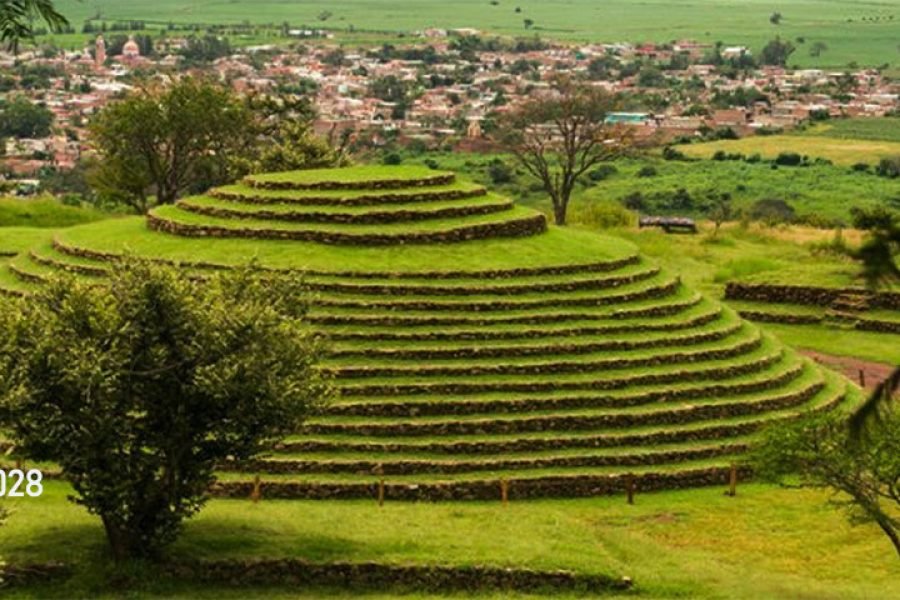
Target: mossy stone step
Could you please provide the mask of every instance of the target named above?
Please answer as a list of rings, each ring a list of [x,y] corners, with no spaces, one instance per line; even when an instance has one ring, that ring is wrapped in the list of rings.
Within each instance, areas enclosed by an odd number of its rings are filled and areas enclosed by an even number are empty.
[[[267,189],[291,189],[295,190],[308,189],[324,190],[329,189],[393,189],[426,186],[447,185],[455,182],[455,174],[451,172],[431,170],[426,167],[405,166],[388,169],[372,166],[358,166],[333,169],[317,169],[302,171],[280,172],[246,176],[243,182],[252,187]]]
[[[214,198],[258,205],[277,204],[291,204],[307,206],[330,206],[341,207],[364,206],[392,206],[413,203],[422,203],[474,198],[487,194],[487,190],[482,186],[468,182],[457,181],[444,185],[418,186],[380,190],[356,189],[344,189],[324,190],[320,189],[294,190],[269,189],[254,187],[244,184],[228,185],[212,189],[207,193]]]
[[[152,230],[184,237],[258,239],[314,242],[319,244],[372,246],[418,244],[444,244],[491,238],[521,237],[537,235],[547,229],[546,217],[541,213],[517,207],[499,213],[454,219],[445,219],[407,224],[366,225],[302,224],[247,219],[239,221],[190,213],[175,206],[153,208],[147,215],[147,225]]]
[[[198,196],[186,198],[176,203],[179,208],[192,213],[229,219],[248,219],[252,220],[355,225],[391,224],[446,219],[453,219],[504,212],[512,209],[515,204],[509,199],[493,195],[483,195],[478,197],[453,200],[434,201],[426,204],[407,204],[396,207],[367,206],[339,207],[306,207],[298,205],[272,204],[263,206],[226,200],[209,196]]]

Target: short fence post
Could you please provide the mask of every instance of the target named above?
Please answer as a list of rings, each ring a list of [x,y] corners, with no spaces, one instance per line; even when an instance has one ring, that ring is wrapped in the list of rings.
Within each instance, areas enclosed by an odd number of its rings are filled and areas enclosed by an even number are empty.
[[[504,508],[508,505],[508,492],[509,484],[507,478],[500,478],[501,501]]]
[[[861,367],[858,371],[860,386],[865,389],[865,372]]]
[[[728,496],[732,497],[736,496],[737,476],[737,465],[734,463],[732,463],[730,468],[729,479],[729,485]]]
[[[635,484],[635,478],[634,474],[630,473],[626,475],[626,482],[627,502],[630,506],[634,504]]]
[[[261,498],[261,479],[259,475],[256,475],[254,479],[253,486],[250,497],[253,503],[258,503]]]

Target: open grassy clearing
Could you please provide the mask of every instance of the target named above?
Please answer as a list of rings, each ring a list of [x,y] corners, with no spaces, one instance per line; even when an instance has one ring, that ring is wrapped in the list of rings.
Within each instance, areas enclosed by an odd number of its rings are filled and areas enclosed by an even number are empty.
[[[793,134],[789,135],[754,136],[734,140],[722,140],[711,142],[687,145],[679,148],[685,155],[697,158],[710,158],[718,151],[748,155],[758,154],[767,159],[773,159],[781,152],[791,152],[814,158],[825,158],[839,165],[850,166],[857,163],[877,164],[881,158],[900,155],[900,142],[825,136]]]
[[[681,0],[660,4],[637,4],[624,0],[614,0],[598,5],[588,0],[558,0],[492,4],[481,0],[462,0],[451,5],[425,0],[403,0],[387,4],[374,0],[295,3],[267,0],[252,3],[217,0],[200,4],[186,0],[142,1],[124,4],[106,0],[91,6],[74,0],[61,0],[59,8],[77,24],[100,11],[105,20],[142,19],[152,24],[179,23],[287,23],[345,31],[351,30],[395,32],[420,30],[428,27],[477,28],[485,31],[518,36],[538,34],[543,37],[580,41],[648,41],[669,42],[675,39],[692,38],[712,44],[721,40],[727,45],[747,44],[756,55],[766,42],[778,35],[785,39],[805,38],[789,61],[794,65],[844,66],[853,61],[865,66],[896,62],[896,30],[900,7],[895,0],[881,0],[875,3],[831,2],[824,0],[788,0],[777,5],[765,0],[703,0],[692,2]],[[829,49],[816,58],[806,48],[818,40],[826,43]],[[769,17],[776,9],[784,15],[780,25],[771,25]],[[534,27],[527,31],[522,24],[525,17],[534,20]],[[317,18],[326,9],[331,16],[323,22]]]
[[[852,527],[820,492],[777,489],[757,484],[740,486],[737,498],[724,497],[720,488],[640,494],[632,507],[619,497],[568,500],[513,502],[505,509],[497,502],[418,504],[388,502],[381,510],[373,501],[326,502],[214,500],[188,527],[173,551],[174,558],[298,557],[314,561],[376,561],[397,564],[491,564],[631,576],[637,584],[638,598],[714,598],[811,597],[825,599],[885,598],[900,595],[900,573],[888,544],[874,526]],[[98,520],[65,500],[67,485],[48,482],[46,494],[41,499],[15,502],[13,515],[4,531],[4,552],[12,562],[51,560],[79,561],[73,581],[10,591],[9,598],[82,597],[120,597],[120,593],[103,582],[105,541]],[[198,586],[149,575],[129,597],[211,597],[236,598],[395,597],[386,590],[230,589],[226,586]],[[519,597],[487,594],[484,598]],[[409,598],[434,597],[412,593]]]
[[[63,204],[55,198],[42,196],[31,198],[22,198],[8,197],[0,198],[0,227],[40,227],[57,228],[92,222],[107,218],[106,214],[96,209],[86,206],[70,206]]]

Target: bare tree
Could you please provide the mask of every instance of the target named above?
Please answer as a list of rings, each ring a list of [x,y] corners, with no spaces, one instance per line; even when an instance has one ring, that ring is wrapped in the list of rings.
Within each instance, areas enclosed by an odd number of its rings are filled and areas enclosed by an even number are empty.
[[[523,168],[540,181],[551,199],[556,225],[565,225],[568,206],[577,181],[597,164],[625,154],[634,146],[633,129],[606,123],[606,116],[617,106],[617,98],[601,89],[567,79],[556,81],[552,94],[530,100],[501,118],[495,138],[514,155]]]

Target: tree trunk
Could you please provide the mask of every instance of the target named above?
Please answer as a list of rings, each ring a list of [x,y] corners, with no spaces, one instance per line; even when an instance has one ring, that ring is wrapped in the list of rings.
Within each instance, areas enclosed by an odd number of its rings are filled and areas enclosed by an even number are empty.
[[[114,561],[117,563],[121,563],[132,557],[133,543],[130,533],[119,526],[106,517],[101,517]]]
[[[554,216],[555,224],[559,226],[564,226],[566,223],[566,214],[567,212],[565,207],[562,203],[556,202],[554,204]]]
[[[885,520],[880,518],[875,518],[876,522],[891,541],[900,558],[900,533],[897,532],[890,523]]]

